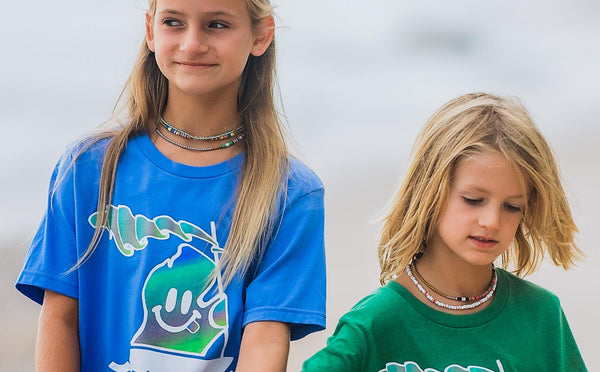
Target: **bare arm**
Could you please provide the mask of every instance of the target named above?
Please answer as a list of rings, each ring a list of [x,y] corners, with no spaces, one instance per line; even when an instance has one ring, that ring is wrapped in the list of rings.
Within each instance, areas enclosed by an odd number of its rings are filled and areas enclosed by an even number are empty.
[[[36,361],[36,371],[51,372],[57,371],[66,372],[80,371],[80,354],[78,330],[78,301],[70,297],[48,290],[45,291],[43,306],[40,315],[35,357]]]
[[[264,321],[248,323],[244,328],[241,344],[238,364],[235,372],[285,372],[288,358],[290,337],[290,329],[288,324],[280,322]]]

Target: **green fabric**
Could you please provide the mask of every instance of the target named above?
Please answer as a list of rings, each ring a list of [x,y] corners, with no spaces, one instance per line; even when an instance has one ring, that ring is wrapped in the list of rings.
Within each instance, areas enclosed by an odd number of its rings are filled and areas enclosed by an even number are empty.
[[[417,372],[476,372],[587,371],[557,297],[544,289],[498,268],[498,288],[492,302],[484,309],[476,313],[465,315],[452,315],[438,311],[421,302],[402,286],[395,282],[390,282],[362,300],[349,312],[341,318],[332,337],[328,341],[328,345],[304,363],[302,371]]]

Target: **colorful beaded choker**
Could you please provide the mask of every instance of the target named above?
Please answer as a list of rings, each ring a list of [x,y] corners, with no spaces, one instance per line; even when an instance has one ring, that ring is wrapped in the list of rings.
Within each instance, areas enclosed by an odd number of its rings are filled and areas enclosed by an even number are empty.
[[[223,149],[227,148],[234,145],[243,139],[245,135],[241,134],[232,140],[225,143],[219,146],[213,147],[194,147],[182,144],[169,138],[162,133],[158,127],[156,129],[157,134],[166,141],[172,144],[181,148],[193,151],[209,151]]]
[[[413,259],[406,268],[407,275],[423,295],[431,302],[438,306],[451,310],[466,310],[476,308],[489,300],[494,295],[497,284],[497,274],[492,263],[492,278],[488,287],[482,294],[470,297],[458,297],[446,295],[432,287],[426,282],[423,279],[418,273]],[[434,298],[418,281],[413,274],[411,267],[413,268],[419,277],[432,291],[449,299],[463,302],[474,301],[470,303],[462,305],[452,305],[444,303]]]
[[[440,290],[439,290],[434,287],[422,277],[417,268],[416,261],[412,265],[413,271],[418,281],[423,283],[432,291],[437,294],[446,298],[447,299],[462,302],[472,302],[477,301],[486,296],[492,289],[492,288],[494,278],[493,274],[487,289],[483,292],[481,294],[469,297],[459,296],[459,297],[446,294]],[[494,275],[495,271],[492,263],[492,272]]]
[[[238,134],[243,130],[244,126],[242,125],[235,129],[221,134],[210,136],[195,136],[188,133],[184,131],[174,127],[170,124],[166,122],[162,116],[159,116],[159,120],[166,130],[181,137],[186,139],[199,140],[212,141],[221,140],[225,139],[230,138]]]

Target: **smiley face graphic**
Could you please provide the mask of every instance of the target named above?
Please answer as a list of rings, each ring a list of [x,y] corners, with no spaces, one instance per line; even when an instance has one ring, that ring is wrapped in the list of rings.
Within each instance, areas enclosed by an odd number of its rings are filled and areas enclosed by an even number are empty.
[[[158,350],[171,351],[199,356],[205,356],[207,352],[219,339],[226,336],[227,326],[227,299],[224,293],[218,291],[215,277],[211,275],[215,268],[215,262],[196,248],[188,244],[180,244],[176,254],[155,267],[147,277],[142,294],[144,309],[144,320],[132,341],[132,347],[139,346]]]

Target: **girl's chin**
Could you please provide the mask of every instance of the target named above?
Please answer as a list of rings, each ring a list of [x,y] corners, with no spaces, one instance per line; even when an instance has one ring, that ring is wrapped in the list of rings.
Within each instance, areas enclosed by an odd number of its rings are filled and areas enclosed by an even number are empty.
[[[473,254],[468,256],[463,256],[463,260],[471,266],[476,267],[488,267],[497,260],[499,256],[494,253],[488,252],[490,253],[484,253],[478,252],[477,254]]]

